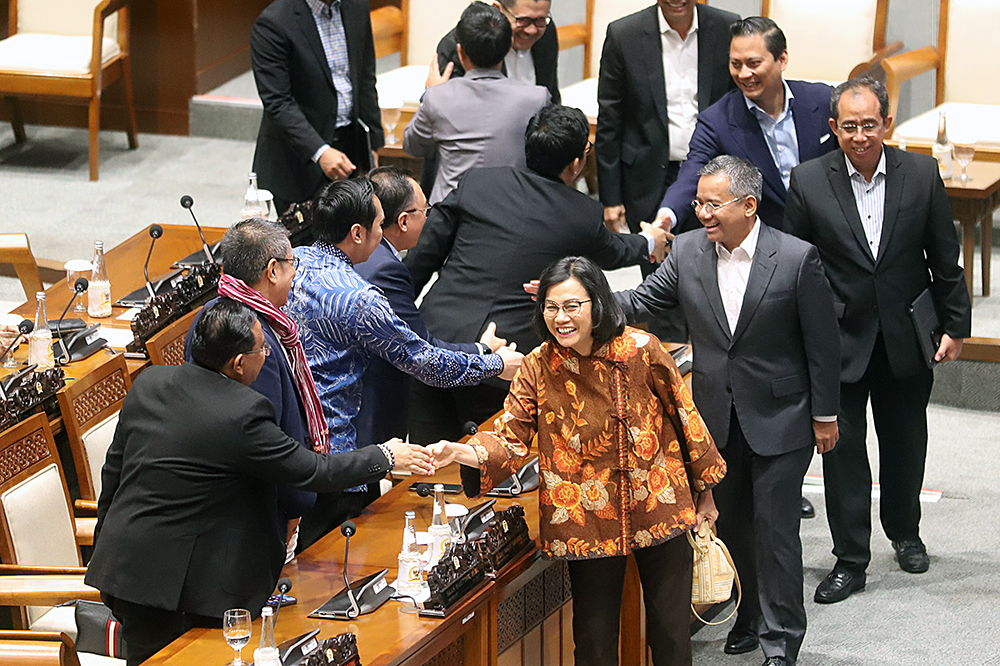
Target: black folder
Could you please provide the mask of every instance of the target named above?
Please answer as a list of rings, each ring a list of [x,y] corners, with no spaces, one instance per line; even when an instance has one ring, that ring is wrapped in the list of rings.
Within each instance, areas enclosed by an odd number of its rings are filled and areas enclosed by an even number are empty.
[[[909,310],[918,342],[920,352],[928,368],[933,368],[937,363],[935,356],[941,341],[942,329],[929,288],[925,288],[911,304]]]

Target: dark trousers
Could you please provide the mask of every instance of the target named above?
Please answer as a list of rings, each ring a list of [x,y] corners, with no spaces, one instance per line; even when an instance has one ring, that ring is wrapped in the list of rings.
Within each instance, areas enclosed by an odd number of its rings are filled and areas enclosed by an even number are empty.
[[[682,535],[655,546],[636,550],[634,554],[640,577],[646,612],[646,638],[652,653],[654,666],[690,666],[692,662],[690,635],[690,612],[692,564],[692,550],[686,538]],[[572,592],[575,666],[615,666],[619,663],[618,650],[621,604],[627,558],[620,556],[568,562]]]
[[[802,548],[799,533],[801,514],[801,485],[812,457],[813,447],[809,446],[776,456],[761,456],[751,451],[742,430],[734,407],[732,412],[729,440],[720,451],[727,463],[726,477],[712,490],[719,513],[717,527],[719,536],[728,547],[740,578],[743,596],[734,629],[757,634],[765,657],[783,657],[789,665],[795,663],[806,630],[806,617],[803,600]]]
[[[345,521],[357,517],[369,504],[380,496],[378,483],[371,483],[367,491],[355,492],[345,492],[341,491],[317,494],[315,505],[302,516],[299,526],[299,534],[296,552],[300,553],[327,534],[338,527]]]
[[[834,449],[823,456],[823,463],[827,516],[834,543],[833,553],[837,558],[836,568],[858,574],[865,571],[870,561],[871,513],[871,475],[866,446],[867,422],[866,407],[870,399],[879,448],[880,518],[886,536],[892,541],[918,539],[920,515],[919,493],[922,485],[927,446],[927,423],[926,410],[933,383],[933,372],[927,369],[915,376],[895,378],[890,368],[883,338],[879,333],[866,371],[859,382],[841,384],[839,425],[840,440]]]
[[[192,628],[199,627],[217,628],[221,626],[221,619],[177,611],[168,611],[125,601],[102,594],[102,599],[122,625],[122,637],[126,645],[127,666],[137,666],[178,638]]]
[[[371,163],[371,155],[367,153],[367,143],[363,138],[362,130],[355,123],[336,130],[336,134],[330,146],[346,154],[349,159],[355,164],[356,170],[350,177],[365,176]],[[274,196],[273,205],[278,215],[282,214],[294,203],[303,203],[293,201],[280,197],[276,192]],[[331,181],[324,177],[317,185],[313,197]]]
[[[501,409],[509,390],[509,384],[498,380],[488,381],[478,385],[446,389],[431,387],[418,381],[411,382],[409,421],[409,438],[412,443],[426,445],[442,440],[456,441],[467,434],[464,430],[465,423],[471,422],[479,426]]]

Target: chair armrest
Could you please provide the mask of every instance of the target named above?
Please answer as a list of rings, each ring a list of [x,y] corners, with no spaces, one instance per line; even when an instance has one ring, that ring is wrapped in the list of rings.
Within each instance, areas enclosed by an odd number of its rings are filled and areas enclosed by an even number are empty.
[[[9,564],[0,564],[0,577],[7,575],[83,575],[87,572],[87,567],[67,567]]]
[[[122,9],[127,7],[131,2],[131,0],[106,0],[95,7],[95,19],[100,18],[101,20]]]
[[[941,59],[937,50],[933,47],[928,46],[923,48],[888,57],[881,61],[881,66],[886,75],[886,87],[890,101],[890,116],[895,118],[902,83],[932,69],[940,67]],[[895,131],[894,124],[891,132]]]
[[[18,576],[0,576],[0,606],[54,605],[78,599],[93,601],[100,601],[100,591],[85,584],[82,575],[58,575],[54,576],[38,575]]]
[[[579,23],[559,26],[557,30],[559,46],[560,50],[586,45],[589,40],[589,35],[585,24]]]
[[[97,520],[96,518],[85,517],[81,518],[75,518],[75,523],[76,541],[78,545],[93,545],[94,541],[94,536]]]
[[[77,499],[74,503],[74,507],[75,511],[79,516],[96,517],[98,509],[98,505],[97,501],[91,500]]]
[[[867,73],[875,68],[880,66],[885,59],[900,51],[903,46],[903,42],[897,40],[877,51],[866,61],[859,64],[851,71],[850,78],[855,78]],[[883,77],[885,72],[882,72]]]

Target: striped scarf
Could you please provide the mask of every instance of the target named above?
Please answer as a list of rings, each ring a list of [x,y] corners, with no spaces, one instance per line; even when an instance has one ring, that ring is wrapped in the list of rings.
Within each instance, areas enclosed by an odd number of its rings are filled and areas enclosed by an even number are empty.
[[[311,449],[319,453],[330,453],[328,427],[323,412],[316,385],[308,366],[304,350],[298,336],[298,328],[295,322],[279,309],[263,297],[261,293],[247,285],[242,281],[224,273],[220,279],[218,290],[219,296],[224,296],[243,303],[264,316],[286,351],[290,360],[294,379],[307,419]]]

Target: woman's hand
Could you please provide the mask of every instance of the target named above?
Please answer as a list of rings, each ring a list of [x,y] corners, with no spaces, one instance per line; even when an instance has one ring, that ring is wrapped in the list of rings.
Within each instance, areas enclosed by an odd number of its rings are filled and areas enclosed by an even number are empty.
[[[696,521],[695,528],[701,527],[702,522],[707,520],[710,526],[714,524],[718,517],[719,513],[715,504],[713,495],[711,490],[707,490],[697,495],[696,501]]]
[[[392,452],[395,458],[395,470],[408,471],[415,474],[426,475],[432,475],[436,470],[433,460],[429,452],[424,447],[405,443],[396,437],[384,443]]]
[[[456,461],[462,464],[473,467],[479,467],[479,462],[473,447],[467,444],[462,444],[443,440],[426,447],[432,458],[435,469],[440,469]]]

